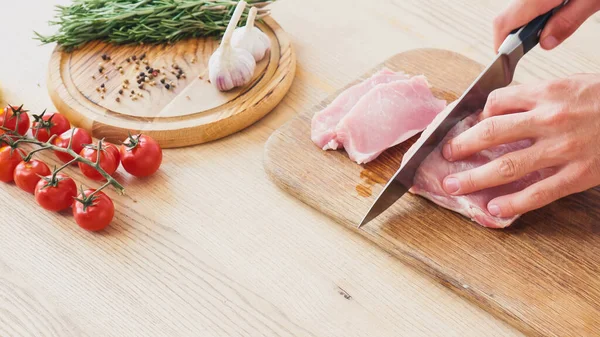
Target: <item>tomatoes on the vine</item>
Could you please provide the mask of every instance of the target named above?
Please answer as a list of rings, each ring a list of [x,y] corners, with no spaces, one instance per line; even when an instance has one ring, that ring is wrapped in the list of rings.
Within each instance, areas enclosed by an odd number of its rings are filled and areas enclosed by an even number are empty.
[[[98,158],[98,152],[100,156],[100,162],[99,160],[100,167],[110,175],[112,175],[117,169],[119,164],[112,153],[106,149],[98,151],[98,146],[93,146],[89,145],[82,149],[79,155],[90,161],[95,163]],[[91,179],[100,181],[106,179],[93,167],[89,165],[79,161],[78,165],[82,173],[87,177]]]
[[[29,193],[34,194],[37,184],[43,176],[47,176],[51,174],[49,167],[43,162],[38,160],[33,159],[28,162],[22,161],[16,166],[14,173],[14,180],[16,185],[23,190]]]
[[[82,228],[89,231],[99,231],[105,229],[111,222],[114,216],[114,205],[111,199],[104,193],[100,191],[89,197],[96,190],[92,189],[88,189],[79,194],[72,207],[74,217],[77,224]]]
[[[140,135],[129,136],[123,143],[120,148],[121,162],[125,170],[132,175],[138,177],[143,177],[150,176],[158,170],[162,161],[162,150],[157,142],[147,135],[140,134]]]
[[[105,147],[105,150],[113,154],[118,164],[116,165],[120,164],[120,155],[119,148],[114,144],[107,142],[104,143]]]
[[[34,194],[36,202],[43,208],[50,211],[59,211],[72,207],[73,201],[77,194],[77,188],[73,179],[63,174],[58,173],[56,176],[50,175],[42,178],[36,185]]]
[[[5,146],[0,148],[0,181],[7,183],[13,181],[14,177],[14,173],[15,169],[22,160],[25,155],[24,151],[20,149],[14,149],[9,146]]]
[[[67,148],[69,144],[71,137],[73,138],[71,145],[72,150],[76,153],[80,153],[85,145],[93,143],[92,138],[89,133],[85,130],[80,128],[74,128],[66,131],[54,139],[53,144],[63,148]],[[55,154],[64,164],[74,159],[71,155],[59,151],[55,151]]]
[[[0,117],[0,126],[15,131],[20,135],[25,135],[29,129],[30,125],[30,121],[29,116],[27,113],[28,111],[23,109],[23,106],[18,107],[9,105],[4,108],[4,109]]]
[[[71,128],[71,124],[65,116],[57,112],[46,115],[44,111],[40,116],[34,116],[35,120],[32,127],[32,132],[35,138],[43,142],[47,142],[53,135],[60,135],[62,134]]]

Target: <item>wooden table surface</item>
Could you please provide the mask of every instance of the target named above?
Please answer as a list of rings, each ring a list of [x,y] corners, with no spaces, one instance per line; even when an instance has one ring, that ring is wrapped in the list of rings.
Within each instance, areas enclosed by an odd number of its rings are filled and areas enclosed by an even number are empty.
[[[103,234],[91,234],[79,229],[69,214],[54,214],[39,210],[32,198],[12,185],[0,185],[0,246],[0,336],[452,336],[518,336],[519,332],[386,254],[377,247],[279,190],[267,177],[263,168],[263,148],[268,135],[296,114],[310,108],[337,89],[395,53],[419,47],[444,48],[459,52],[485,64],[491,59],[491,20],[506,2],[495,0],[399,0],[377,1],[334,0],[280,0],[272,6],[274,17],[290,35],[298,56],[297,78],[286,98],[270,115],[245,131],[222,140],[195,147],[166,151],[161,172],[149,180],[135,180],[123,177],[128,195],[115,198],[117,213],[112,227]],[[53,1],[33,0],[12,2],[10,14],[2,16],[0,82],[4,98],[13,104],[24,103],[35,112],[52,107],[46,88],[47,61],[54,46],[42,46],[32,38],[34,30],[47,32],[54,5],[68,0]],[[581,72],[600,72],[600,48],[596,42],[600,18],[596,15],[562,47],[552,52],[534,51],[521,63],[515,79],[523,83]],[[77,181],[84,181],[72,170]]]

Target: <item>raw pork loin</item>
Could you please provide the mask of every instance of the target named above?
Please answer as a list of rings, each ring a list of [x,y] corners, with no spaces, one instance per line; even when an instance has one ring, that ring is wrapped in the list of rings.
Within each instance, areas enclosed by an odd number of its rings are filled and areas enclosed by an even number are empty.
[[[475,113],[457,124],[445,137],[438,147],[423,161],[417,171],[410,192],[424,197],[441,206],[463,215],[485,227],[496,228],[504,228],[512,224],[519,216],[508,218],[501,218],[493,216],[487,211],[487,205],[493,198],[517,192],[553,174],[551,169],[545,169],[530,174],[512,183],[487,189],[466,195],[460,196],[453,196],[446,193],[442,186],[443,179],[450,174],[464,171],[478,167],[507,153],[522,149],[531,145],[530,141],[526,140],[494,147],[480,152],[465,160],[454,162],[447,161],[442,154],[442,147],[446,141],[458,135],[476,124],[479,113]],[[420,142],[418,140],[409,151],[413,151]],[[421,137],[426,137],[430,130],[426,130]],[[451,108],[454,104],[450,104],[447,108]],[[440,117],[446,113],[440,113]]]
[[[342,146],[336,139],[335,129],[338,123],[354,106],[358,100],[378,84],[387,83],[400,80],[405,80],[409,78],[406,74],[394,72],[388,69],[383,69],[373,75],[367,79],[345,90],[330,104],[325,108],[314,115],[311,124],[311,140],[318,146],[324,150],[330,149],[335,150]]]
[[[366,163],[374,159],[385,150],[406,140],[425,129],[440,112],[446,107],[446,101],[437,99],[432,93],[425,76],[416,76],[409,79],[380,84],[376,86],[358,100],[352,109],[338,123],[335,130],[337,142],[342,144],[351,159],[359,164]]]

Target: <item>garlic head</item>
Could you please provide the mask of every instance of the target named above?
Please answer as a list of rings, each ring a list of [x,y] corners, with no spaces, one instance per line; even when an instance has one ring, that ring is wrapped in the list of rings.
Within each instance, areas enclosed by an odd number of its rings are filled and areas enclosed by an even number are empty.
[[[227,91],[246,84],[252,79],[256,67],[256,63],[253,56],[247,51],[243,49],[233,47],[229,45],[222,45],[216,50],[210,58],[208,64],[209,74],[209,78],[212,84],[220,91]]]
[[[237,28],[233,33],[231,42],[234,47],[243,48],[251,53],[256,61],[257,62],[263,59],[266,54],[270,49],[271,45],[271,40],[267,35],[258,28],[254,26],[254,24],[257,13],[256,7],[252,7],[248,16],[246,26]]]
[[[253,27],[250,29],[246,26],[235,29],[232,38],[232,45],[236,47],[245,49],[251,53],[257,62],[263,59],[269,49],[270,51],[271,42],[268,36],[257,27]]]

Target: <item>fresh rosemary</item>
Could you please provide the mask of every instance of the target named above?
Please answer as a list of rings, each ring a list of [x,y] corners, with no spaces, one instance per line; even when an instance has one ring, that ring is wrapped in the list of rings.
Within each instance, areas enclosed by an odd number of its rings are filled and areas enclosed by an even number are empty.
[[[70,6],[57,6],[55,20],[49,23],[60,27],[54,35],[45,36],[35,32],[36,38],[44,44],[57,42],[66,51],[72,50],[90,41],[100,40],[116,44],[146,43],[150,44],[165,43],[172,43],[186,38],[214,36],[219,37],[223,34],[232,15],[238,1],[228,0],[74,0]],[[247,0],[248,5],[258,7],[259,18],[270,14],[267,6],[275,0]],[[240,24],[244,22],[248,14],[248,9],[243,15]]]

